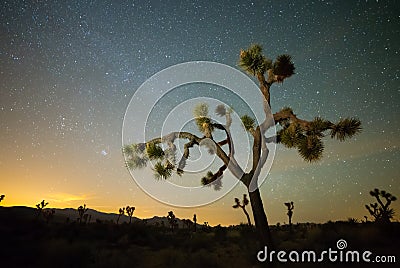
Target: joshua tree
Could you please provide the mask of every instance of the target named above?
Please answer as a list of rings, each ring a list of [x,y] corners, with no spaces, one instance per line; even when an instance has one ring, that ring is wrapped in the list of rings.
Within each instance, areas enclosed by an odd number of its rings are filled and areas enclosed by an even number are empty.
[[[197,217],[195,213],[193,217],[194,228],[194,232],[196,232],[197,226]]]
[[[0,203],[5,197],[4,193],[3,195],[0,195]]]
[[[82,219],[84,219],[84,216],[88,210],[88,208],[86,208],[86,204],[83,205],[85,206],[79,206],[78,209],[79,219],[78,217],[79,223],[82,223]],[[87,215],[86,218],[87,220]]]
[[[37,212],[37,214],[39,218],[42,213],[44,208],[45,207],[50,203],[46,202],[44,201],[46,200],[42,200],[40,203],[36,204]]]
[[[243,211],[247,218],[248,224],[250,226],[251,226],[251,222],[250,217],[245,207],[246,206],[249,204],[249,201],[247,197],[247,194],[243,194],[243,196],[242,205],[240,202],[238,198],[234,198],[235,204],[233,206],[235,209],[240,207]]]
[[[135,211],[135,207],[133,207],[127,206],[126,209],[126,211],[128,215],[130,220],[129,219],[129,224],[131,224],[132,219],[134,211]]]
[[[198,136],[192,133],[183,131],[170,133],[162,137],[157,137],[143,143],[125,145],[123,151],[125,155],[126,165],[129,169],[143,168],[152,161],[156,179],[169,179],[174,171],[179,175],[183,175],[186,162],[190,155],[190,150],[195,146],[203,145],[208,147],[210,153],[216,154],[223,164],[216,172],[209,171],[201,180],[202,185],[213,185],[217,182],[219,183],[225,171],[229,170],[236,178],[246,186],[250,199],[255,225],[259,235],[260,242],[264,245],[273,246],[266,215],[258,186],[258,181],[261,170],[267,161],[269,150],[266,144],[275,143],[280,143],[289,148],[295,148],[303,159],[310,162],[320,160],[324,147],[322,139],[326,134],[341,141],[353,136],[361,131],[361,123],[358,119],[352,118],[341,119],[337,124],[319,117],[309,121],[299,118],[290,107],[286,107],[273,114],[270,113],[270,89],[273,84],[282,82],[293,75],[295,68],[290,55],[279,55],[274,62],[264,56],[260,45],[253,45],[249,49],[240,51],[239,65],[249,74],[258,80],[260,92],[262,96],[265,117],[262,122],[258,122],[249,115],[243,115],[241,119],[244,127],[252,140],[252,145],[251,149],[252,161],[248,170],[240,166],[235,157],[234,143],[231,136],[230,127],[232,122],[231,109],[226,109],[225,105],[217,105],[216,114],[225,117],[225,124],[215,122],[209,115],[207,104],[202,103],[195,107],[194,112],[195,121],[202,136]],[[176,163],[175,157],[176,146],[175,142],[180,139],[188,141],[184,147],[183,157]],[[273,127],[277,125],[279,129],[275,137],[266,137],[267,130]],[[217,140],[213,137],[220,137],[224,136],[223,140]],[[222,134],[213,136],[214,132],[219,132]]]
[[[376,198],[377,202],[365,206],[369,213],[374,217],[375,221],[375,222],[382,223],[389,223],[393,217],[394,215],[394,211],[391,207],[390,209],[389,207],[391,203],[392,202],[397,200],[397,198],[389,193],[383,190],[381,191],[376,188],[372,191],[370,191],[370,195]],[[383,198],[387,201],[384,203],[381,198]]]
[[[292,223],[292,219],[294,207],[294,205],[293,201],[292,202],[288,202],[283,204],[287,207],[288,211],[287,213],[289,220],[289,225],[291,229]]]
[[[117,223],[118,225],[120,217],[124,215],[125,213],[125,208],[123,207],[124,208],[119,208],[119,214],[117,220],[116,224]]]
[[[176,226],[177,228],[177,220],[173,212],[174,211],[169,211],[168,214],[167,218],[169,222],[171,230],[172,230],[173,233],[174,230]]]

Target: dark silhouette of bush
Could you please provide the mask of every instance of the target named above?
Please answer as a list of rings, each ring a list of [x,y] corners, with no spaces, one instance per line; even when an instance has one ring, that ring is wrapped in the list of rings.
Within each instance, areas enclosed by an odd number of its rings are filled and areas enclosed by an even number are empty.
[[[347,223],[352,224],[358,224],[359,222],[359,220],[355,218],[350,217],[350,218],[347,219]]]
[[[192,226],[193,226],[193,222],[189,219],[184,219],[182,220],[183,226],[183,227],[190,231]]]
[[[214,229],[214,236],[216,240],[221,242],[226,241],[227,237],[227,229],[226,227],[222,227],[219,223]]]
[[[376,198],[377,202],[373,203],[369,205],[365,205],[366,208],[369,212],[374,218],[375,222],[380,223],[389,223],[395,214],[394,209],[390,208],[389,207],[392,202],[397,200],[397,198],[389,193],[383,190],[380,191],[380,190],[376,188],[372,191],[369,192],[371,196]],[[384,203],[381,198],[383,198],[387,201]]]
[[[42,214],[46,221],[46,223],[49,223],[50,221],[53,217],[55,213],[55,209],[45,209],[47,210],[43,210]]]
[[[5,195],[3,194],[1,195],[0,196],[0,203],[5,197]]]

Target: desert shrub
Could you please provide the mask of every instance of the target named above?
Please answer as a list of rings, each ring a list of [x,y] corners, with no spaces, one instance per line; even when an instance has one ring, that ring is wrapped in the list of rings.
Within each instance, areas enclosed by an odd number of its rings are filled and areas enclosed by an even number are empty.
[[[147,250],[143,248],[138,246],[133,245],[122,249],[115,249],[101,248],[96,251],[93,264],[88,267],[104,268],[113,267],[113,268],[136,267],[145,267],[145,264],[143,262],[143,256],[147,255]]]
[[[47,243],[42,243],[41,248],[40,260],[39,262],[41,267],[53,267],[57,266],[58,268],[71,267],[87,267],[91,262],[92,264],[94,258],[91,246],[90,244],[84,241],[80,241],[71,243],[64,239],[52,239],[45,242]]]
[[[171,247],[168,248],[164,249],[163,249],[157,252],[156,256],[158,257],[156,258],[151,258],[154,260],[150,261],[150,260],[146,261],[146,264],[153,267],[185,267],[184,265],[185,261],[185,257],[184,253],[180,250],[175,249]],[[154,266],[150,265],[154,263]]]
[[[214,236],[216,240],[221,242],[226,241],[227,237],[227,228],[225,227],[221,227],[223,226],[219,225],[214,228]]]
[[[191,254],[188,259],[190,261],[186,264],[189,265],[186,267],[194,267],[198,268],[207,267],[223,267],[219,265],[218,266],[219,260],[220,261],[214,253],[204,248],[201,249]],[[227,267],[229,266],[224,266]]]
[[[202,249],[210,249],[210,246],[214,245],[210,236],[210,235],[200,233],[196,233],[192,238],[192,239],[186,241],[185,245],[193,251],[196,251]]]

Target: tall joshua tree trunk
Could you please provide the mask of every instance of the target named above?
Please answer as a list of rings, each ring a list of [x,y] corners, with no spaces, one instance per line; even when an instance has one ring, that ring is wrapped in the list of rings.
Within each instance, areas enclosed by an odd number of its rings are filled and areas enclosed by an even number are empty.
[[[250,189],[248,192],[250,197],[250,201],[253,213],[254,220],[257,232],[258,232],[259,238],[263,246],[268,246],[273,248],[273,244],[272,237],[270,231],[266,214],[264,208],[259,189],[257,188],[256,190],[251,192]]]

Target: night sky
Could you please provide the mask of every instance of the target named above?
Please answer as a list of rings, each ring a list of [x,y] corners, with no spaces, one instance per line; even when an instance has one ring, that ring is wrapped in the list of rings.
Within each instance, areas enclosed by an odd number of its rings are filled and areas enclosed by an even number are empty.
[[[192,208],[175,208],[158,202],[147,195],[137,186],[125,167],[121,147],[122,124],[126,108],[136,90],[152,75],[174,64],[198,60],[219,62],[238,69],[239,52],[254,43],[260,43],[269,59],[285,53],[292,54],[297,73],[282,84],[272,86],[271,107],[274,112],[289,105],[299,117],[310,120],[317,115],[336,122],[341,117],[355,116],[362,121],[363,133],[343,143],[327,139],[323,160],[312,164],[303,161],[295,150],[288,150],[279,145],[270,173],[261,190],[265,208],[271,224],[287,221],[285,202],[295,201],[293,222],[325,222],[329,220],[344,220],[350,217],[361,219],[368,213],[363,205],[376,201],[367,193],[376,187],[400,198],[399,165],[400,128],[399,115],[400,91],[399,67],[400,57],[400,6],[398,1],[369,0],[352,1],[221,1],[214,3],[207,1],[37,1],[2,0],[0,9],[0,194],[7,195],[0,205],[8,206],[21,205],[32,206],[44,199],[53,207],[77,207],[85,203],[88,207],[102,211],[117,213],[119,207],[134,205],[136,217],[166,216],[171,209],[178,218],[192,218],[195,212],[199,222],[228,225],[246,221],[244,215],[232,208],[234,197],[241,197],[246,187],[239,185],[222,199],[207,206]],[[397,213],[395,219],[399,219],[400,205],[398,200],[393,205]],[[153,175],[148,172],[148,179],[153,181]]]

